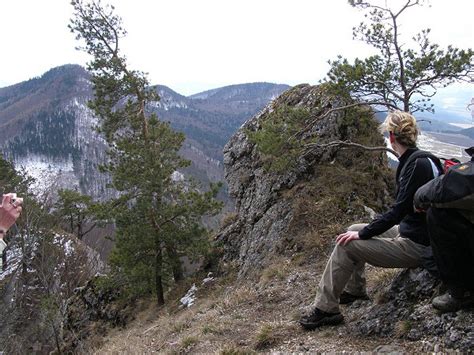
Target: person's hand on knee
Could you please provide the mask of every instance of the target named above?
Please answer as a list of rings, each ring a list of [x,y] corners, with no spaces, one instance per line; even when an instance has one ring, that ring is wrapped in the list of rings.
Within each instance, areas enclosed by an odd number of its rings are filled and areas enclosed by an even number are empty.
[[[359,236],[359,232],[355,231],[348,231],[346,232],[341,234],[337,236],[336,241],[337,244],[344,246],[346,245],[353,240],[360,240]]]

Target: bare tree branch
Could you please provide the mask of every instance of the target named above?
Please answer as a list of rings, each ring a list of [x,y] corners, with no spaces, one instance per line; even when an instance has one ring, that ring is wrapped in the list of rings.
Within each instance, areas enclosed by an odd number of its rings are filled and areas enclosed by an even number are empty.
[[[317,122],[325,118],[331,114],[335,112],[343,110],[354,107],[362,106],[381,105],[391,109],[399,110],[400,109],[396,106],[387,102],[375,101],[371,101],[367,101],[359,102],[343,106],[332,108],[327,111],[321,115],[320,115],[315,118],[310,122],[301,130],[290,138],[297,138],[301,137],[304,133],[308,132],[314,125]]]
[[[340,147],[344,148],[349,147],[353,147],[369,151],[385,151],[389,152],[393,154],[398,158],[399,156],[397,152],[390,148],[381,146],[375,147],[369,147],[361,144],[348,141],[333,141],[328,143],[324,144],[309,143],[305,145],[305,151],[304,156],[312,152],[317,149],[325,149],[335,147]]]

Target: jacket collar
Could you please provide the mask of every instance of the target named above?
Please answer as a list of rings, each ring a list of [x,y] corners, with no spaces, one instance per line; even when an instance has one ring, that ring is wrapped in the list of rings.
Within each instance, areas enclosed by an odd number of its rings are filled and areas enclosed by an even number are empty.
[[[399,157],[399,165],[403,165],[412,153],[413,154],[415,151],[420,150],[416,147],[411,147],[413,148],[408,148],[403,154],[403,155]]]

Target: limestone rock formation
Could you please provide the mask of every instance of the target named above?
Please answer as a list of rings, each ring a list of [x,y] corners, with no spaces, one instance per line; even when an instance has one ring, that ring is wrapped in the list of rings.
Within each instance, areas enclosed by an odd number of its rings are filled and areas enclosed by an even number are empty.
[[[331,95],[324,86],[301,85],[288,90],[270,104],[265,109],[245,123],[224,148],[225,175],[229,186],[229,192],[236,202],[236,218],[218,233],[217,239],[222,242],[225,250],[225,259],[237,262],[241,274],[266,266],[278,255],[286,251],[304,249],[305,241],[301,239],[310,232],[325,230],[331,225],[357,220],[368,220],[365,203],[379,210],[387,201],[387,180],[384,176],[387,162],[383,153],[368,153],[360,150],[324,149],[297,156],[292,168],[281,172],[269,171],[265,168],[264,159],[257,145],[249,137],[249,133],[262,129],[262,121],[272,118],[272,113],[280,107],[305,108],[310,114],[304,125],[314,122],[310,129],[301,137],[302,141],[316,140],[319,144],[340,140],[348,140],[374,146],[383,144],[382,136],[377,132],[377,123],[372,114],[368,112],[368,117],[356,117],[359,112],[348,109],[336,109],[351,103]],[[339,220],[324,221],[337,215],[342,216]],[[364,189],[369,179],[372,188]],[[332,184],[338,185],[333,189],[327,189]]]

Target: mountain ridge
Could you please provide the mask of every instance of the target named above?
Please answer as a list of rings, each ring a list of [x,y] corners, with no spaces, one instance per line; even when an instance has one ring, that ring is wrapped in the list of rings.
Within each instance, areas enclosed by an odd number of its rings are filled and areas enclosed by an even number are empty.
[[[106,146],[104,140],[95,130],[98,120],[87,106],[87,102],[93,97],[91,76],[83,67],[73,64],[68,64],[48,70],[42,75],[23,82],[0,89],[0,139],[4,142],[2,147],[3,155],[25,164],[34,171],[39,164],[46,168],[52,166],[56,173],[65,173],[64,166],[71,176],[60,180],[76,181],[74,187],[78,187],[85,193],[91,190],[98,194],[105,192],[103,187],[93,186],[95,181],[100,180],[96,165],[104,163]],[[235,95],[230,95],[229,90],[235,90],[235,86],[219,88],[215,90],[218,99],[193,99],[180,94],[165,85],[152,85],[151,88],[157,91],[162,99],[149,105],[148,110],[156,113],[159,119],[170,122],[173,128],[184,133],[187,137],[182,149],[183,156],[193,162],[193,166],[187,169],[187,173],[196,177],[203,182],[223,180],[222,151],[225,144],[239,126],[289,86],[267,83],[263,85],[255,84],[237,84],[240,96],[234,101]],[[40,162],[35,165],[35,159]]]

